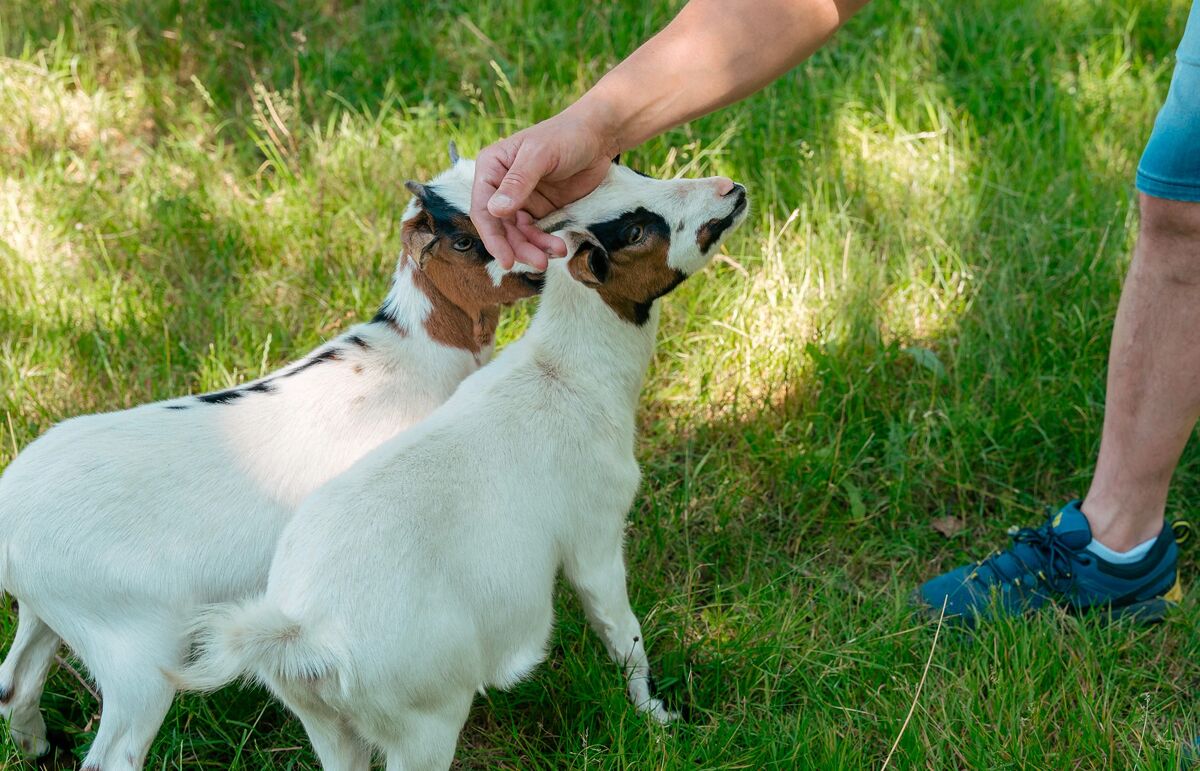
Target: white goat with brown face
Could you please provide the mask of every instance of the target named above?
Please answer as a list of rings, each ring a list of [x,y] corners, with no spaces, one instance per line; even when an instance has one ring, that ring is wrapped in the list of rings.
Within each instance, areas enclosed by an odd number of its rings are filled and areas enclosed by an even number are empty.
[[[670,716],[650,691],[648,661],[640,626],[628,603],[623,552],[624,521],[640,480],[634,453],[636,405],[653,349],[658,316],[657,300],[707,263],[724,234],[745,216],[745,190],[726,179],[658,181],[615,165],[598,191],[552,217],[570,247],[568,259],[551,261],[539,310],[526,335],[465,381],[453,397],[424,422],[379,448],[306,500],[280,540],[266,594],[262,599],[213,609],[200,624],[201,653],[179,680],[190,688],[213,688],[244,674],[262,681],[300,716],[327,771],[364,771],[375,747],[385,752],[389,771],[448,768],[475,691],[515,684],[544,658],[551,627],[555,576],[561,567],[580,594],[589,619],[624,672],[633,704],[662,721]]]
[[[0,707],[20,748],[32,755],[47,750],[46,729],[38,705],[48,670],[62,641],[71,646],[95,678],[103,698],[103,719],[83,767],[108,771],[139,768],[176,691],[162,673],[183,666],[188,628],[198,606],[262,593],[278,536],[303,498],[376,447],[425,417],[490,357],[499,306],[536,293],[541,277],[503,273],[483,250],[466,215],[474,163],[463,160],[426,186],[411,186],[416,194],[403,222],[404,248],[390,292],[375,321],[354,327],[301,360],[259,380],[221,392],[151,404],[120,412],[75,418],[56,426],[28,447],[0,477],[0,587],[19,599],[19,625],[12,648],[0,669]]]

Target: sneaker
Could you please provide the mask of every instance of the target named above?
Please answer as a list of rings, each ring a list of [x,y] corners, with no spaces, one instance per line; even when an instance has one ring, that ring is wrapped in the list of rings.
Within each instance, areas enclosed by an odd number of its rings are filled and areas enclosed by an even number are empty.
[[[1189,769],[1200,768],[1200,735],[1190,743],[1184,745],[1182,756],[1181,769],[1188,771]]]
[[[970,625],[979,619],[1028,614],[1051,604],[1074,613],[1103,610],[1115,617],[1133,617],[1146,623],[1161,620],[1169,608],[1183,599],[1177,572],[1178,551],[1174,527],[1166,523],[1147,554],[1135,563],[1114,564],[1085,549],[1092,540],[1090,526],[1077,501],[1070,502],[1038,529],[1026,528],[1013,531],[1011,548],[929,580],[914,592],[913,601],[922,613],[937,619],[945,606],[945,619]]]

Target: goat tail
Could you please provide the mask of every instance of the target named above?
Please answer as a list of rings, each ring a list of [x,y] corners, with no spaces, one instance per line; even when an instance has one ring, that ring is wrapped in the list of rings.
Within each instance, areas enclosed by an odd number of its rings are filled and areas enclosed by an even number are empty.
[[[270,687],[296,681],[314,682],[335,672],[335,660],[331,651],[314,642],[308,631],[264,597],[246,602],[212,606],[202,612],[193,625],[191,636],[195,645],[194,654],[181,671],[168,673],[171,682],[180,690],[212,691],[237,679],[257,680]]]

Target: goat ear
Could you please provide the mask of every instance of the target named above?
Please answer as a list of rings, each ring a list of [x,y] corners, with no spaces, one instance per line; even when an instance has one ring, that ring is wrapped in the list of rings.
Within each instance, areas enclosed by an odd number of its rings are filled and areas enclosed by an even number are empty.
[[[419,268],[424,268],[432,251],[432,247],[436,239],[433,217],[422,208],[418,213],[403,222],[401,238],[405,254],[416,263]]]
[[[574,279],[589,287],[597,287],[607,282],[611,272],[611,264],[608,252],[590,234],[574,233],[565,234],[560,231],[559,235],[568,243],[568,271]]]
[[[404,184],[407,190],[419,200],[423,203],[427,202],[428,194],[427,187],[413,180],[407,180]]]

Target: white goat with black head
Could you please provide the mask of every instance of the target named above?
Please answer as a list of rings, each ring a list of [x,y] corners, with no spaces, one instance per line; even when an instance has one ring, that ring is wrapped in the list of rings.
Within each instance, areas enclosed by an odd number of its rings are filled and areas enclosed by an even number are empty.
[[[524,677],[544,658],[551,629],[555,576],[561,568],[580,594],[589,619],[626,676],[633,704],[664,722],[671,716],[651,693],[645,641],[627,597],[623,545],[626,516],[640,481],[634,454],[635,413],[643,378],[653,353],[659,299],[710,260],[723,236],[745,216],[745,189],[724,178],[659,181],[614,165],[599,190],[546,220],[569,244],[569,257],[550,262],[539,309],[526,334],[463,384],[450,400],[421,424],[379,448],[307,499],[281,538],[264,598],[211,610],[200,624],[200,655],[179,677],[186,687],[213,688],[245,674],[263,682],[300,716],[326,771],[365,771],[375,747],[385,752],[389,771],[420,771],[449,768],[474,693],[487,686],[507,687]]]
[[[46,728],[38,704],[55,653],[65,641],[87,666],[103,697],[103,719],[83,768],[110,771],[139,768],[176,691],[163,674],[182,666],[187,648],[187,631],[198,606],[262,593],[279,534],[307,494],[431,412],[490,357],[500,306],[534,294],[540,287],[541,275],[504,271],[486,254],[466,214],[474,163],[454,157],[454,166],[427,185],[409,184],[415,195],[402,223],[403,250],[390,292],[373,322],[356,326],[299,361],[258,380],[225,391],[146,405],[125,411],[79,417],[55,426],[21,453],[0,478],[0,587],[20,600],[16,639],[0,670],[0,707],[20,748],[33,756],[47,751]]]

